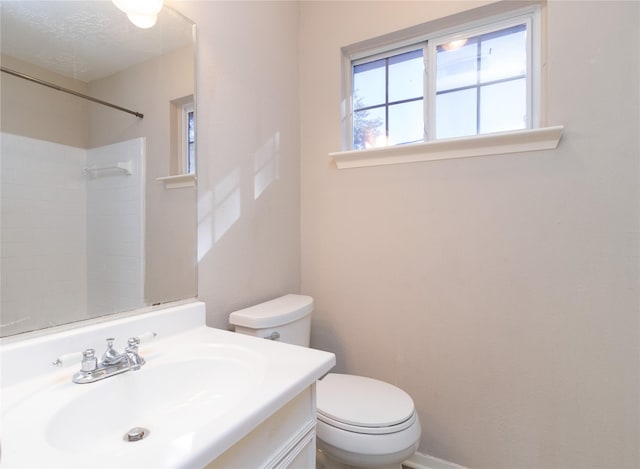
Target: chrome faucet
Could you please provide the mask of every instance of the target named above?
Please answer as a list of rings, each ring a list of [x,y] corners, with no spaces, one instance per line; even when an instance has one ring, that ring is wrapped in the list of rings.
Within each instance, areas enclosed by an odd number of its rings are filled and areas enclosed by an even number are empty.
[[[110,366],[117,365],[125,360],[126,358],[125,354],[120,354],[113,348],[114,338],[106,339],[107,343],[107,347],[106,351],[102,354],[102,366]]]
[[[82,354],[81,369],[73,375],[72,379],[74,383],[83,384],[94,382],[129,371],[140,369],[145,363],[145,359],[138,354],[138,347],[142,338],[151,338],[155,337],[156,333],[148,333],[138,337],[132,337],[128,339],[128,344],[123,353],[117,352],[113,347],[114,338],[107,338],[107,348],[102,357],[101,362],[98,362],[94,349],[86,349]],[[64,360],[59,359],[54,362],[54,365],[60,366],[64,364]],[[77,354],[70,354],[71,358]]]

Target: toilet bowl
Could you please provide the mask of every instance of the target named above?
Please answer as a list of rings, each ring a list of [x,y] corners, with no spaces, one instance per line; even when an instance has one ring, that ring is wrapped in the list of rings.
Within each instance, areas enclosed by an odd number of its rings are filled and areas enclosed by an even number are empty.
[[[400,463],[410,457],[417,449],[421,433],[420,422],[412,399],[406,392],[388,383],[367,377],[330,373],[317,382],[316,389],[317,404],[316,441],[319,454],[319,465],[327,469],[350,467],[386,468],[391,467],[400,468]],[[308,296],[291,294],[231,313],[229,320],[237,332],[307,347],[309,346],[311,313],[313,309],[313,299]]]
[[[359,376],[330,373],[317,383],[317,445],[320,450],[326,452],[335,462],[358,467],[396,467],[416,451],[421,433],[420,423],[410,396],[399,388],[378,380]]]

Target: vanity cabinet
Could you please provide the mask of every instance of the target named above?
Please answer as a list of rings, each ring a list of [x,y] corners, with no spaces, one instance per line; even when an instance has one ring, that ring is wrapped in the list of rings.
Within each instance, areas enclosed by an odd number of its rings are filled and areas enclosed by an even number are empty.
[[[221,455],[206,466],[206,469],[251,468],[277,468],[306,469],[315,467],[315,429],[316,425],[315,388],[315,382],[286,404]]]
[[[99,461],[102,467],[152,468],[213,468],[236,469],[315,468],[316,381],[335,365],[335,356],[327,352],[270,341],[205,326],[205,304],[194,302],[143,314],[119,318],[7,344],[0,340],[0,420],[2,424],[2,454],[0,468],[31,467],[87,468],[87,461]],[[53,368],[51,362],[69,352],[102,346],[105,337],[128,337],[132,331],[155,331],[159,338],[141,347],[140,354],[147,361],[142,369],[111,377],[96,383],[78,385],[70,381],[75,368]],[[131,429],[140,426],[148,427],[150,437],[138,442],[125,443],[123,436]]]

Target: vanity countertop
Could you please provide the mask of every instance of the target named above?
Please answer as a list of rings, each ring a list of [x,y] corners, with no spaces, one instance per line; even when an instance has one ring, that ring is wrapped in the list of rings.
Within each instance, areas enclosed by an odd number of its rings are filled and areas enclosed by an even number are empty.
[[[330,370],[335,365],[335,356],[330,353],[257,338],[205,326],[205,306],[200,301],[141,315],[133,316],[8,344],[0,342],[0,358],[2,366],[1,467],[203,467],[228,449]],[[73,384],[71,378],[79,363],[60,369],[50,364],[61,354],[92,348],[101,355],[106,337],[116,337],[116,348],[123,348],[127,337],[143,334],[148,331],[157,332],[158,338],[140,346],[140,354],[147,362],[142,368],[90,384]],[[133,426],[149,429],[148,437],[136,442],[125,442],[125,435]]]

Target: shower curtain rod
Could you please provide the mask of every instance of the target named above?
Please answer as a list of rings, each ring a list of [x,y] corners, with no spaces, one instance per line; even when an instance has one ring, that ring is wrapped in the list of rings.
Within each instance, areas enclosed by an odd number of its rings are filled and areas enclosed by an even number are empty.
[[[144,114],[95,98],[54,84],[16,71],[0,65],[0,70],[5,73],[45,86],[53,89],[77,96],[99,104],[107,106],[133,115],[140,118],[144,118]]]

